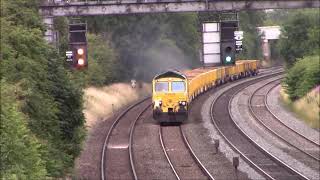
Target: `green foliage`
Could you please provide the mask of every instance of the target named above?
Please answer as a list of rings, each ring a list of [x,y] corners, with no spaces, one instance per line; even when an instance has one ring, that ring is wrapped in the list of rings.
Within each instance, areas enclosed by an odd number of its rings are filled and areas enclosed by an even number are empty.
[[[318,54],[319,56],[320,42],[320,31],[319,27],[320,23],[319,22],[317,26],[314,26],[308,30],[308,40],[307,44],[311,47],[309,51],[310,53],[311,54],[316,55]],[[320,19],[318,19],[318,23],[319,21]]]
[[[73,71],[71,74],[71,78],[78,83],[78,85],[82,87],[93,86],[101,86],[117,81],[121,78],[121,65],[118,60],[118,56],[114,49],[111,45],[109,39],[100,34],[100,35],[89,33],[87,34],[88,46],[88,56],[89,68],[83,71]],[[65,53],[68,49],[68,19],[64,17],[59,17],[55,19],[54,24],[55,29],[59,32],[59,41],[60,55],[65,57]],[[65,64],[68,69],[69,65]]]
[[[3,32],[2,41],[3,52],[2,72],[2,77],[6,78],[9,83],[15,84],[19,84],[20,90],[19,99],[23,101],[23,106],[22,110],[30,116],[29,126],[42,137],[48,137],[48,134],[59,134],[59,132],[54,132],[58,125],[56,117],[57,108],[52,97],[48,94],[47,90],[52,86],[52,82],[48,81],[48,76],[47,71],[48,69],[46,56],[48,56],[48,49],[51,49],[46,44],[43,39],[41,31],[35,28],[33,29],[27,29],[21,26],[16,26],[9,25],[5,26],[2,26],[1,32]],[[9,24],[7,21],[3,20],[3,24]]]
[[[148,58],[147,51],[151,47],[157,47],[156,44],[162,40],[160,39],[171,39],[175,44],[175,46],[182,50],[185,55],[185,65],[191,66],[197,63],[199,58],[198,59],[199,36],[197,30],[197,18],[196,14],[149,14],[145,15],[126,16],[104,17],[87,17],[89,32],[102,34],[103,39],[110,41],[119,55],[117,76],[121,79],[133,78],[149,79],[149,77],[145,77],[144,74],[148,74],[149,69],[143,69],[144,64],[153,60]],[[161,53],[166,54],[166,51]]]
[[[319,54],[319,46],[320,42],[319,37],[319,10],[309,10],[307,11],[299,11],[288,14],[290,15],[287,21],[284,22],[282,29],[282,36],[280,40],[280,52],[286,61],[289,66],[293,65],[297,58],[301,58],[306,55]]]
[[[320,62],[319,56],[310,56],[302,59],[298,59],[298,60],[291,68],[287,70],[287,74],[285,78],[285,89],[291,100],[295,100],[302,97],[308,93],[311,89],[320,84],[320,70],[319,66]]]
[[[22,171],[34,171],[41,176],[48,172],[47,176],[56,177],[61,177],[72,168],[75,157],[79,154],[84,136],[84,122],[82,102],[82,89],[71,80],[71,76],[63,66],[63,59],[60,59],[56,51],[44,41],[42,25],[38,13],[37,4],[37,0],[23,0],[13,1],[3,0],[1,3],[1,9],[4,13],[1,17],[1,51],[2,55],[1,66],[1,79],[6,79],[6,83],[16,88],[15,91],[16,99],[19,103],[24,119],[17,117],[21,126],[26,126],[26,131],[39,140],[33,144],[38,151],[40,160],[37,161],[46,169],[42,174],[35,169],[30,165],[29,169]],[[28,156],[21,156],[21,158],[13,159],[10,163],[18,165],[30,160]],[[5,172],[1,169],[1,173],[7,173],[6,177],[15,176],[15,172]],[[14,130],[8,129],[8,138],[13,138]],[[44,179],[42,178],[33,178],[33,174],[29,174],[25,179]],[[35,163],[34,166],[41,166],[33,161],[29,161]],[[1,101],[1,109],[5,105]]]
[[[296,10],[291,11],[293,10],[283,9],[277,9],[270,11],[266,12],[266,17],[264,22],[264,26],[281,26],[288,18],[289,14]]]
[[[246,12],[242,12],[239,14],[240,24],[240,30],[244,31],[243,47],[243,51],[238,55],[238,59],[261,59],[262,57],[261,43],[260,40],[261,39],[258,33],[256,28],[262,25],[264,21],[265,17],[265,13],[263,12],[248,11]]]
[[[87,82],[89,85],[100,86],[108,84],[117,80],[118,80],[117,77],[120,70],[119,71],[120,64],[118,63],[116,58],[117,58],[116,54],[113,49],[108,43],[108,41],[104,40],[103,39],[100,35],[96,35],[90,34],[88,36],[88,56],[90,64],[89,63],[89,68],[86,72],[86,76]]]
[[[283,59],[281,54],[280,53],[279,45],[279,41],[278,39],[276,40],[270,40],[268,41],[270,49],[271,56],[271,60],[280,61],[280,60],[282,61],[281,64],[283,62],[282,58]]]
[[[200,34],[198,32],[198,19],[196,15],[194,14],[176,14],[178,15],[173,15],[169,16],[168,23],[169,30],[164,30],[168,33],[166,38],[170,39],[176,43],[177,47],[181,49],[188,59],[187,63],[186,61],[187,66],[191,66],[191,67],[198,64],[199,56],[198,58],[199,46],[199,38]]]
[[[1,82],[1,109],[0,140],[0,147],[1,145],[0,154],[0,179],[45,179],[46,175],[45,163],[41,157],[41,145],[38,140],[34,137],[27,127],[27,123],[25,115],[19,110],[15,95],[15,87],[8,84],[3,80]]]
[[[56,114],[58,119],[60,133],[61,131],[59,145],[63,151],[68,156],[74,158],[79,155],[81,148],[81,144],[84,138],[84,116],[82,112],[83,108],[83,100],[82,98],[83,94],[82,89],[75,84],[71,82],[67,71],[63,68],[63,64],[61,59],[51,59],[48,64],[49,68],[48,73],[50,74],[49,79],[54,85],[48,91],[55,101],[57,105],[58,111]],[[72,161],[65,165],[67,165],[65,168],[72,165]]]
[[[97,86],[97,87],[109,84],[113,82],[118,81],[121,77],[120,70],[121,65],[118,60],[118,56],[116,54],[115,50],[109,45],[108,40],[104,40],[100,35],[88,34],[88,69],[80,71],[72,71],[71,76],[72,80],[78,84],[77,86],[83,87],[93,86]]]
[[[1,3],[1,17],[6,19],[6,20],[11,22],[12,25],[20,25],[25,27],[34,28],[38,28],[42,27],[43,29],[41,22],[41,18],[38,14],[38,8],[39,0],[15,0],[14,3],[12,1],[6,0],[2,0]]]
[[[58,33],[58,46],[60,54],[60,56],[65,56],[65,53],[68,49],[68,29],[69,31],[68,23],[68,19],[65,17],[55,17],[54,22],[54,28]]]

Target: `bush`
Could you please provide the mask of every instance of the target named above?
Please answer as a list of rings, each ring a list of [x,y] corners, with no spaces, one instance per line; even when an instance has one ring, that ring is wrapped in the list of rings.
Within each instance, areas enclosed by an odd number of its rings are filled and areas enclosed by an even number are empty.
[[[0,153],[0,179],[45,179],[46,175],[45,162],[41,158],[41,151],[40,147],[41,145],[28,129],[27,124],[26,118],[23,113],[19,110],[18,105],[16,102],[14,91],[14,87],[9,85],[3,80],[1,82],[1,107],[0,146],[1,146]]]
[[[287,70],[287,74],[285,78],[285,89],[291,100],[296,100],[302,97],[308,93],[311,89],[320,84],[320,79],[319,56],[310,56],[302,59],[298,59],[298,60],[294,65],[293,67]]]
[[[1,136],[6,136],[6,141],[1,143],[1,149],[11,143],[12,147],[19,147],[21,155],[16,155],[17,158],[9,159],[11,161],[5,161],[6,169],[1,169],[1,174],[7,173],[6,177],[10,178],[25,179],[43,179],[43,175],[54,177],[63,177],[72,168],[74,160],[81,150],[81,143],[84,138],[84,120],[82,100],[82,89],[72,81],[68,72],[63,66],[63,59],[59,58],[56,50],[45,42],[43,35],[43,29],[37,7],[38,0],[21,0],[13,1],[3,0],[1,3],[1,40],[1,80],[5,79],[8,86],[15,87],[14,92],[15,98],[11,99],[8,104],[2,103],[6,96],[2,94],[1,105],[1,121],[6,118],[17,120],[7,123],[15,123],[16,129],[6,129]],[[29,148],[31,152],[25,155],[22,149]],[[6,171],[12,167],[22,168],[14,171]],[[10,109],[10,103],[13,107],[19,105],[19,113],[17,108]],[[20,138],[20,132],[24,141],[17,140],[17,136]],[[45,166],[45,170],[39,170]],[[16,174],[22,174],[21,178]],[[29,172],[34,171],[35,175]],[[33,157],[30,160],[29,155]],[[35,139],[39,139],[37,143]]]
[[[291,13],[287,21],[283,24],[282,28],[282,32],[280,40],[280,52],[289,66],[292,66],[298,58],[302,58],[308,55],[319,55],[319,46],[320,42],[319,37],[319,10],[302,10],[304,11],[299,11]]]
[[[264,12],[260,12],[246,11],[248,12],[243,12],[239,13],[240,23],[240,30],[245,32],[244,33],[243,46],[243,51],[242,51],[238,54],[237,55],[237,59],[261,59],[262,57],[262,53],[261,44],[260,40],[261,38],[257,31],[256,27],[263,25],[263,22],[265,18],[265,14]]]
[[[96,61],[100,64],[93,63],[88,65],[98,70],[97,72],[91,72],[92,75],[97,75],[89,79],[95,85],[103,85],[100,83],[105,81],[99,74],[103,73],[108,75],[109,71],[113,71],[114,67],[118,68],[116,75],[117,79],[128,80],[132,78],[146,80],[150,80],[144,77],[144,74],[150,74],[149,69],[143,68],[146,63],[150,63],[151,60],[146,58],[148,55],[147,49],[157,46],[157,43],[163,39],[167,39],[175,43],[175,46],[184,54],[186,58],[184,61],[187,66],[199,65],[198,57],[199,37],[197,25],[198,23],[196,13],[184,13],[182,14],[150,14],[130,16],[101,17],[87,17],[88,26],[89,32],[97,34],[102,34],[102,36],[98,36],[99,40],[92,36],[88,38],[90,46],[90,41],[100,43],[93,46],[98,50],[91,49],[95,51],[101,50],[106,53],[105,55],[100,53],[92,54],[90,57],[96,58],[105,57],[109,52],[105,49],[109,47],[106,43],[102,44],[100,42],[110,41],[118,55],[116,59],[118,66],[114,66],[110,69],[102,69],[98,67],[102,63],[108,63],[112,58],[101,61]]]

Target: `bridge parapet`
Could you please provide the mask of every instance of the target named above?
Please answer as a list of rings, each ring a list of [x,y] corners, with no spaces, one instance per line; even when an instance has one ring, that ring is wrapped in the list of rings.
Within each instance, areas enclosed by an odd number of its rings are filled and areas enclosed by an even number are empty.
[[[40,8],[40,12],[43,16],[44,22],[48,27],[46,34],[46,39],[50,42],[55,41],[54,32],[52,28],[53,18],[59,16],[81,16],[104,15],[131,14],[156,13],[192,12],[209,11],[220,12],[233,11],[233,12],[245,10],[281,9],[304,8],[320,8],[320,0],[98,0],[94,1],[84,0],[43,0]]]
[[[61,0],[46,0],[41,6],[41,12],[46,15],[55,16],[77,16],[100,15],[128,14],[141,13],[151,13],[174,12],[187,12],[210,11],[220,12],[227,11],[257,10],[268,9],[280,9],[284,8],[288,9],[297,8],[320,8],[320,0],[213,0],[142,0],[127,0],[89,1],[81,0],[83,1]]]

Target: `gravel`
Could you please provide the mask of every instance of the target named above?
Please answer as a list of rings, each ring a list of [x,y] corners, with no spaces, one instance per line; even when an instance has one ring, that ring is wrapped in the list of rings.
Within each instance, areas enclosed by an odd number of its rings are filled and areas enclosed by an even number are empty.
[[[252,78],[242,81],[238,82],[234,82],[230,85],[228,86],[223,88],[217,92],[213,94],[204,102],[203,107],[201,112],[204,123],[203,126],[208,130],[210,138],[211,138],[211,143],[214,143],[214,139],[218,139],[220,142],[219,151],[225,155],[229,161],[229,162],[233,163],[232,162],[233,157],[238,156],[240,161],[240,164],[238,168],[241,172],[243,172],[247,174],[249,178],[254,179],[266,179],[262,176],[252,168],[241,158],[237,152],[233,151],[233,150],[219,133],[218,131],[212,123],[212,121],[210,117],[210,106],[213,101],[226,90],[239,84],[247,81],[252,80]]]
[[[110,135],[105,154],[105,171],[107,179],[131,179],[133,176],[129,159],[129,145],[130,129],[133,123],[140,113],[142,111],[150,105],[151,101],[149,98],[148,100],[144,101],[140,104],[135,106],[131,109],[123,116],[121,118],[115,126]]]
[[[116,115],[114,116],[104,120],[100,121],[93,126],[91,131],[89,131],[83,150],[80,155],[76,160],[75,165],[75,178],[78,179],[100,179],[100,167],[102,148],[105,138],[109,128],[113,122],[116,117]]]
[[[188,141],[196,155],[204,166],[209,172],[216,180],[223,179],[223,180],[230,179],[249,179],[246,173],[240,171],[236,171],[233,166],[231,161],[225,157],[225,154],[220,151],[216,151],[214,142],[212,142],[209,131],[204,126],[204,120],[202,119],[201,110],[203,107],[203,102],[213,93],[218,89],[214,89],[200,96],[192,103],[192,107],[189,115],[188,122],[184,123],[182,128],[184,132],[187,137]]]
[[[262,82],[257,84],[249,86],[246,90],[241,92],[235,96],[232,102],[231,107],[232,107],[231,111],[233,118],[238,125],[257,143],[269,152],[277,157],[286,163],[306,176],[311,179],[319,179],[319,172],[311,169],[304,164],[298,161],[291,156],[282,150],[287,149],[292,147],[289,147],[281,141],[280,141],[272,135],[253,118],[251,116],[249,113],[248,104],[247,104],[250,92],[252,92],[258,87],[264,83]]]
[[[240,157],[240,165],[237,174],[232,168],[232,158],[239,155],[232,150],[220,135],[213,125],[209,115],[210,111],[210,105],[214,99],[219,95],[217,94],[198,96],[198,103],[203,103],[200,116],[200,109],[197,110],[199,115],[194,116],[195,118],[184,125],[186,135],[196,154],[213,175],[217,179],[249,179],[265,179],[253,169],[244,161]],[[158,131],[159,125],[153,121],[151,113],[148,115],[144,115],[143,120],[139,121],[135,130],[133,141],[134,145],[133,149],[136,162],[136,169],[139,179],[176,179],[169,165],[166,161],[160,146]],[[92,131],[88,134],[84,149],[76,162],[75,169],[75,179],[100,179],[100,163],[101,147],[104,141],[105,136],[116,115],[114,116],[99,122],[92,127]],[[220,139],[220,144],[219,153],[216,153],[214,146],[214,139]],[[234,86],[241,82],[233,82],[231,86]],[[148,159],[147,161],[143,161],[140,159]],[[243,80],[248,82],[249,79]]]
[[[101,119],[96,121],[96,123],[89,128],[87,136],[84,145],[83,149],[80,155],[76,160],[74,170],[75,175],[74,179],[100,179],[101,171],[100,173],[100,168],[102,148],[108,131],[112,124],[121,112],[125,110],[130,105],[127,105],[120,109],[112,116],[105,119]],[[135,103],[139,101],[133,102]]]
[[[142,118],[138,121],[134,131],[133,144],[133,151],[135,167],[138,179],[175,179],[175,176],[168,163],[162,149],[159,138],[159,124],[152,119],[152,111],[150,110],[145,113]]]
[[[207,179],[207,178],[198,165],[191,155],[189,151],[185,145],[182,138],[183,138],[180,132],[179,126],[163,126],[162,129],[162,133],[164,145],[166,149],[166,151],[177,173],[181,179]]]
[[[272,113],[273,113],[285,124],[296,131],[314,141],[318,143],[320,143],[320,132],[316,130],[311,128],[307,125],[300,119],[296,117],[293,113],[289,111],[280,104],[282,104],[280,100],[280,90],[281,86],[280,85],[276,87],[269,93],[269,94],[267,98],[268,106]]]

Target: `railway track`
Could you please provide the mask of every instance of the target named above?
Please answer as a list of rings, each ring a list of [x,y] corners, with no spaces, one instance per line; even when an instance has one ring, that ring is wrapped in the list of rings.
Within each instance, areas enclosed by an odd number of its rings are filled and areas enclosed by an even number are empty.
[[[137,179],[137,175],[135,171],[133,156],[132,151],[132,139],[134,128],[136,123],[145,111],[149,108],[150,104],[150,98],[146,98],[129,107],[118,116],[111,126],[106,136],[103,146],[101,156],[101,162],[100,166],[101,178],[102,180],[109,179]]]
[[[213,176],[209,172],[200,161],[194,152],[187,139],[184,133],[182,125],[180,126],[159,126],[159,137],[162,148],[166,158],[173,172],[178,180],[183,179],[207,179],[214,180]]]
[[[282,113],[283,112],[282,109],[284,109],[280,107],[277,102],[277,99],[280,98],[279,94],[280,86],[276,86],[276,85],[270,89],[267,94],[266,105],[266,106],[273,115],[280,120],[280,124],[281,123],[297,132],[298,133],[306,137],[310,140],[314,142],[315,144],[320,145],[320,140],[319,129],[314,129],[310,131],[308,131],[308,125],[305,125],[305,127],[301,127],[297,126],[297,127],[293,124],[289,123],[291,122],[286,120],[288,119],[283,117],[290,117],[290,113],[286,112]],[[296,118],[293,120],[298,121],[300,120]],[[274,99],[270,97],[275,97],[273,96],[278,96]]]
[[[268,74],[269,72],[269,74],[273,72],[277,71],[283,68],[283,66],[276,66],[268,68],[263,68],[259,69],[259,73],[260,75],[263,74]]]
[[[268,90],[265,96],[264,101],[265,106],[270,114],[282,124],[282,125],[291,130],[295,133],[300,136],[307,141],[308,141],[312,144],[316,146],[318,146],[319,149],[320,147],[320,143],[315,141],[316,140],[313,140],[306,136],[300,133],[293,129],[283,122],[282,122],[281,118],[277,117],[278,116],[274,114],[270,108],[268,102],[268,98],[267,98],[272,90],[277,87],[280,83],[276,84],[271,88]]]
[[[239,153],[242,158],[249,164],[268,179],[307,179],[306,177],[289,166],[275,157],[253,141],[233,120],[230,115],[230,104],[233,97],[241,90],[250,85],[262,80],[263,79],[267,79],[275,75],[280,74],[278,73],[271,74],[273,75],[263,77],[237,85],[231,88],[224,92],[212,102],[211,107],[211,118],[214,124],[220,133],[233,149]]]
[[[161,145],[162,145],[163,151],[171,168],[177,179],[191,179],[189,178],[201,179],[205,178],[210,179],[214,179],[214,178],[204,166],[194,152],[194,151],[190,145],[187,138],[184,133],[183,126],[179,127],[170,127],[172,126],[166,127],[167,126],[163,127],[159,127],[159,137]],[[179,157],[176,156],[180,156],[188,151],[190,155],[184,155],[183,158],[187,158],[190,162],[186,164],[192,164],[192,169],[194,170],[185,170],[183,166],[184,165],[179,165]],[[176,132],[170,137],[167,138],[170,139],[180,139],[180,143],[171,143],[169,146],[173,144],[177,146],[172,148],[166,146],[166,144],[163,135],[164,134],[168,135],[168,134],[172,133],[172,131]],[[260,73],[263,74],[267,74],[273,71],[278,71],[282,69],[281,67],[277,67],[275,68],[266,70]],[[187,172],[197,171],[198,174],[201,174],[198,169],[202,170],[202,175],[199,176],[189,175],[184,174]],[[176,149],[184,147],[183,148],[183,153],[178,154],[178,153],[171,152],[172,149]],[[165,131],[171,133],[163,133],[165,127]],[[191,162],[192,158],[195,163],[197,164]]]
[[[136,123],[150,106],[149,98],[147,98],[133,105],[128,108],[118,116],[109,129],[102,148],[100,168],[101,174],[101,179],[139,179],[136,171],[134,159],[132,151],[133,139],[133,134]],[[188,142],[188,140],[183,131],[183,128],[178,126],[167,126],[161,127],[159,129],[159,134],[162,146],[165,153],[172,169],[177,179],[186,179],[190,178],[203,179],[214,179],[202,164],[193,151]],[[177,143],[169,143],[173,139],[180,141]],[[175,148],[179,152],[174,152]],[[166,132],[162,134],[163,130]]]
[[[250,113],[254,118],[257,121],[271,133],[285,143],[291,148],[286,149],[287,153],[293,156],[300,161],[318,171],[319,169],[319,161],[320,161],[319,157],[320,153],[319,144],[311,140],[299,133],[295,131],[283,123],[273,114],[267,106],[267,96],[271,89],[276,86],[279,85],[282,78],[272,81],[271,81],[256,89],[250,96],[248,100],[249,110]]]

